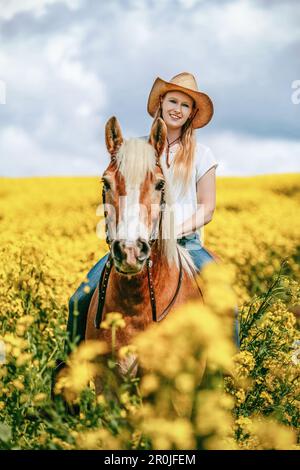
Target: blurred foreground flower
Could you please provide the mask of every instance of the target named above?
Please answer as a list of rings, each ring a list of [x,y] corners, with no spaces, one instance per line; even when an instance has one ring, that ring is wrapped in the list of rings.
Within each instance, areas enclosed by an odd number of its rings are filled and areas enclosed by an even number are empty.
[[[99,373],[100,366],[98,360],[101,356],[107,353],[108,349],[106,342],[101,342],[97,340],[93,340],[80,344],[79,346],[71,355],[67,363],[67,366],[59,372],[57,381],[55,385],[55,394],[59,394],[62,393],[65,399],[69,402],[74,402],[78,401],[79,395],[95,377],[96,373]]]

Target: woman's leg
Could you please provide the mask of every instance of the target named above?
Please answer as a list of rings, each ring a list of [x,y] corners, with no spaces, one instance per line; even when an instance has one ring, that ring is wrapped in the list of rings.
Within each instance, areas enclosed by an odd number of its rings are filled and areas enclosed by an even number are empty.
[[[215,261],[212,255],[201,245],[198,233],[189,236],[182,239],[178,240],[178,243],[186,248],[192,258],[196,268],[198,272],[208,263]],[[240,349],[239,329],[238,314],[238,308],[239,307],[235,306],[234,311],[234,331],[233,338],[234,336],[234,341],[238,349]]]
[[[88,281],[87,283],[82,283],[69,300],[69,315],[67,325],[67,329],[68,337],[65,343],[64,350],[67,356],[71,353],[70,342],[78,344],[85,338],[85,333],[88,309],[91,298],[96,288],[109,254],[108,252],[104,257],[99,260],[92,268],[87,275]],[[55,401],[55,395],[54,390],[57,377],[60,371],[66,367],[66,362],[58,358],[56,361],[56,367],[53,369],[51,379],[51,398]],[[90,288],[89,292],[85,292],[84,289],[87,285]]]
[[[204,265],[210,262],[214,262],[214,259],[210,253],[201,245],[198,233],[193,234],[189,235],[178,240],[179,244],[187,249],[193,261],[198,272],[200,272]]]
[[[69,316],[67,326],[68,337],[71,342],[76,342],[77,345],[84,339],[86,326],[87,316],[89,305],[93,294],[98,284],[100,277],[109,255],[108,252],[104,257],[99,260],[92,268],[87,275],[88,283],[82,283],[69,300]],[[69,341],[66,341],[65,346],[65,351],[69,354]],[[84,289],[87,285],[90,288],[89,292],[85,292]]]

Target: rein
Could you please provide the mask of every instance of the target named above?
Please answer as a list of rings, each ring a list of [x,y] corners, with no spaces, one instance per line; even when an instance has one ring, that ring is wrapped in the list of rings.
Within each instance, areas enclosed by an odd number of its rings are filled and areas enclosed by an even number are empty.
[[[149,292],[152,311],[152,320],[155,322],[159,322],[164,318],[165,318],[170,309],[173,305],[177,297],[181,286],[183,275],[181,256],[180,252],[177,247],[179,262],[179,276],[176,290],[173,297],[168,305],[159,317],[157,315],[156,301],[154,287],[152,277],[152,270],[153,262],[149,257],[146,262]],[[98,296],[99,296],[96,316],[94,323],[95,328],[99,330],[102,319],[103,310],[105,302],[106,291],[113,262],[112,261],[111,251],[110,253],[103,270],[98,285]],[[165,199],[164,188],[162,188],[160,206],[159,231],[161,230],[162,216],[165,206]],[[111,244],[113,240],[109,236],[107,221],[105,224],[106,242],[111,250]],[[155,227],[154,227],[150,237],[149,243],[151,247],[155,241]],[[103,206],[105,203],[105,190],[103,187],[102,192],[102,196]],[[116,161],[116,157],[112,156],[112,161]],[[155,164],[161,167],[157,159]],[[107,214],[105,210],[104,214],[106,218]]]

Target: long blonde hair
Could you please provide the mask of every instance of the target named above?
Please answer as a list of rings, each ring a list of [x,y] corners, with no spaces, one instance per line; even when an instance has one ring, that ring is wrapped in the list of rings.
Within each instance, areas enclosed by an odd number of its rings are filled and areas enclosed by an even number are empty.
[[[175,181],[181,186],[181,194],[184,194],[189,187],[195,158],[196,142],[196,133],[192,126],[192,121],[195,114],[195,104],[193,101],[193,109],[192,116],[187,119],[186,123],[182,126],[181,135],[179,142],[179,147],[174,156],[174,172],[173,172]],[[163,119],[162,114],[162,96],[158,107],[154,117],[153,126],[159,117]]]

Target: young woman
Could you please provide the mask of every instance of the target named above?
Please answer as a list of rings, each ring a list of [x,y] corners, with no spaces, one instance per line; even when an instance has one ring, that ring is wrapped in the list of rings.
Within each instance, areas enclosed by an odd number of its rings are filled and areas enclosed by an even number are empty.
[[[176,190],[176,215],[177,239],[180,244],[188,249],[198,271],[206,264],[213,261],[213,256],[202,245],[197,231],[212,220],[216,202],[216,191],[215,174],[217,163],[209,147],[196,142],[195,129],[205,126],[211,120],[213,113],[213,105],[211,99],[205,94],[199,91],[195,78],[192,74],[183,72],[177,75],[168,82],[158,78],[154,82],[148,101],[148,112],[155,120],[161,117],[167,126],[167,143],[162,164],[164,173]],[[84,292],[83,282],[69,301],[69,316],[67,330],[73,341],[76,336],[78,342],[84,339],[87,314],[90,301],[108,256],[107,253],[90,271],[87,276],[89,283],[90,293]]]

